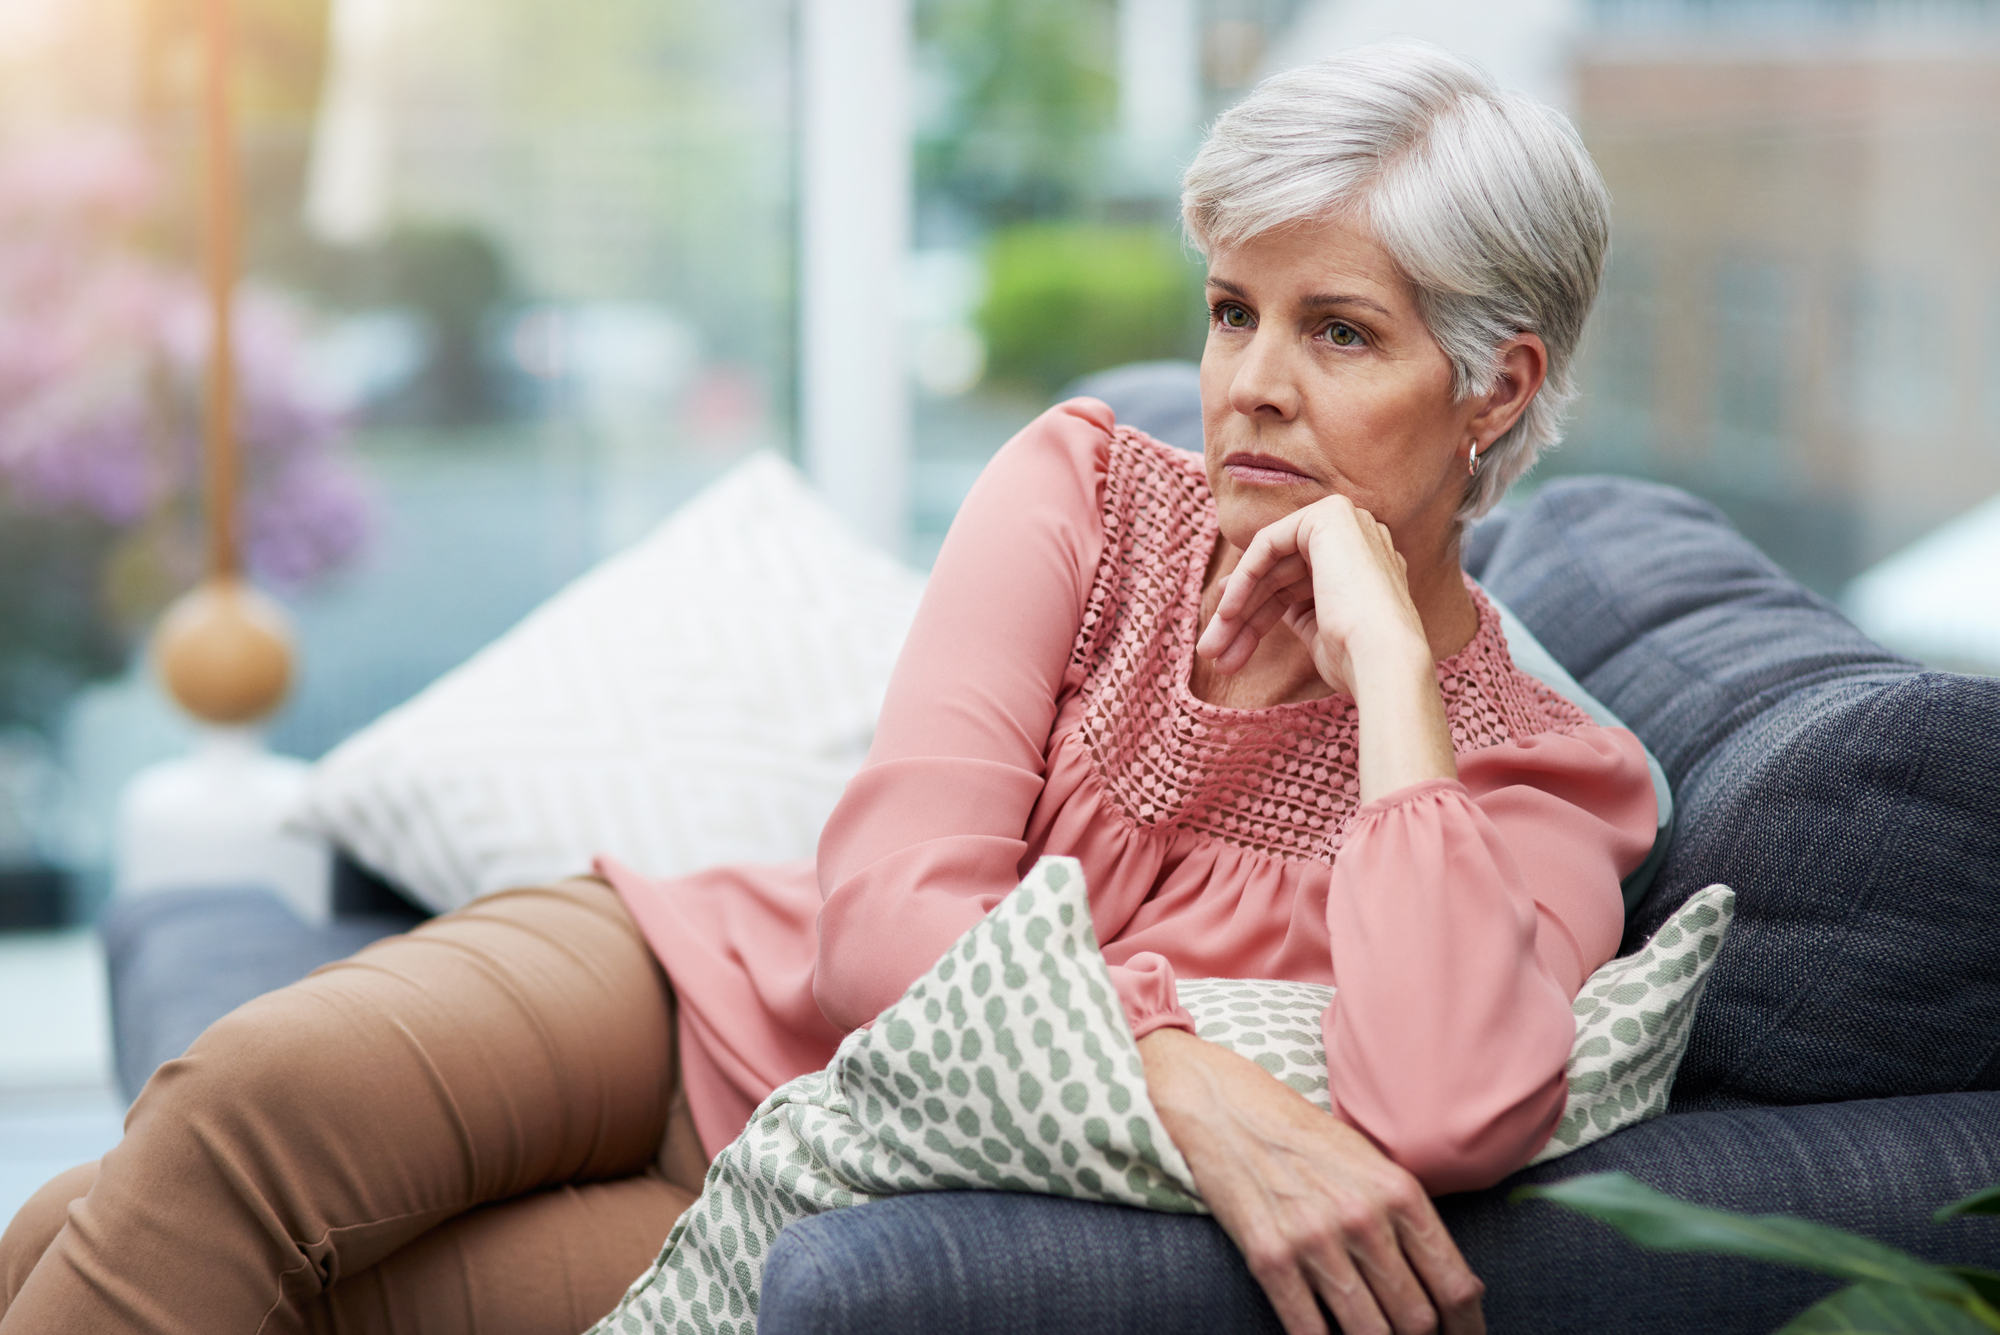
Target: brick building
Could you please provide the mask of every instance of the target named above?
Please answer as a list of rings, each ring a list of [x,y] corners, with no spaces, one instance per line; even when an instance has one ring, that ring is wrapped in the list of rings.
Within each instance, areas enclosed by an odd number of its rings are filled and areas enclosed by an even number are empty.
[[[1553,471],[1617,470],[1655,476],[1712,496],[1778,558],[1827,592],[1926,530],[2000,490],[2000,8],[1986,5],[1714,4],[1601,4],[1576,60],[1576,117],[1614,195],[1614,258],[1585,352],[1585,404]]]

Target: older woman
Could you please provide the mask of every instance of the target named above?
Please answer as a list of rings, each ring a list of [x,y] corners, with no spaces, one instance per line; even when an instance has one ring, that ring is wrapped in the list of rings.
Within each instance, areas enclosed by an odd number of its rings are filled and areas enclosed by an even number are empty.
[[[701,1167],[776,1084],[825,1063],[843,1031],[870,1021],[1046,853],[1073,854],[1087,870],[1095,927],[1145,1062],[1150,1093],[1210,1204],[1292,1332],[1323,1331],[1322,1301],[1347,1331],[1479,1330],[1478,1289],[1426,1196],[1496,1182],[1538,1151],[1563,1108],[1573,995],[1621,935],[1620,883],[1650,847],[1656,810],[1642,750],[1514,669],[1493,608],[1459,570],[1458,535],[1554,437],[1606,241],[1605,193],[1569,126],[1436,51],[1379,47],[1271,80],[1219,122],[1186,178],[1185,222],[1209,260],[1210,331],[1202,374],[1206,453],[1201,461],[1117,425],[1103,405],[1080,399],[1046,413],[998,454],[953,526],[889,691],[873,751],[825,829],[816,865],[729,869],[658,883],[607,862],[598,879],[493,897],[237,1011],[159,1073],[136,1103],[120,1148],[45,1188],[0,1245],[8,1300],[0,1331],[576,1330],[610,1307],[698,1188]],[[1333,1117],[1247,1061],[1195,1038],[1176,977],[1274,977],[1339,986],[1325,1021]]]

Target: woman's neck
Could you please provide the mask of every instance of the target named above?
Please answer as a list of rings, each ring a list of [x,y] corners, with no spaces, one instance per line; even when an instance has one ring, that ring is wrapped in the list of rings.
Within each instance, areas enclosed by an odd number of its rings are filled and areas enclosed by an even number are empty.
[[[1422,572],[1412,566],[1408,573],[1410,592],[1424,626],[1432,658],[1439,662],[1460,652],[1479,630],[1479,614],[1464,580],[1458,540],[1454,536],[1439,559]]]

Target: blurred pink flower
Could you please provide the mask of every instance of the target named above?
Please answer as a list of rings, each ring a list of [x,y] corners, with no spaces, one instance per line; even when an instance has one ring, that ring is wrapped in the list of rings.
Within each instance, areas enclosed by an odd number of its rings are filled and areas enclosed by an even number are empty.
[[[85,129],[17,145],[0,160],[0,210],[13,222],[41,219],[60,227],[126,228],[142,220],[156,201],[160,182],[153,162],[131,136],[113,129]]]
[[[201,409],[210,320],[199,280],[137,252],[125,237],[152,202],[155,179],[142,153],[116,136],[88,136],[0,157],[0,488],[19,506],[41,512],[83,512],[122,529],[196,496],[201,484]],[[277,293],[246,283],[239,287],[235,309],[238,379],[237,431],[244,477],[240,529],[252,572],[281,586],[296,587],[353,557],[367,541],[368,495],[344,448],[345,423],[312,389],[303,370],[301,312]]]

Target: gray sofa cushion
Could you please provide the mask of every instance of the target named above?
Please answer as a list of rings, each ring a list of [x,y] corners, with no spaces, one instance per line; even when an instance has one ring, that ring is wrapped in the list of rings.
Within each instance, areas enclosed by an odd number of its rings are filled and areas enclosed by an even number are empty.
[[[1199,387],[1200,367],[1194,362],[1169,360],[1129,364],[1093,373],[1072,382],[1056,397],[1058,401],[1078,396],[1096,397],[1112,407],[1118,421],[1144,432],[1163,443],[1199,453],[1203,449],[1204,435]]]
[[[1694,889],[1719,880],[1738,890],[1737,919],[1707,989],[1674,1094],[1675,1108],[1728,1108],[2000,1087],[2000,794],[2000,680],[1924,672],[1873,644],[1828,604],[1800,587],[1730,528],[1714,508],[1670,488],[1611,478],[1552,482],[1520,509],[1482,527],[1469,547],[1468,564],[1588,689],[1629,723],[1661,760],[1679,798],[1678,831],[1652,890],[1628,923],[1627,946],[1650,934]]]

